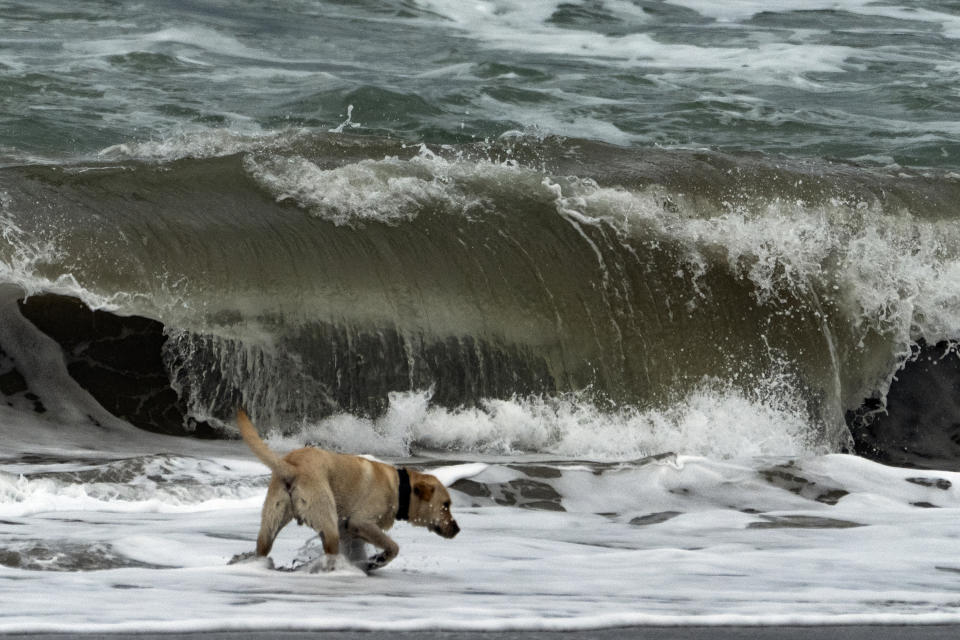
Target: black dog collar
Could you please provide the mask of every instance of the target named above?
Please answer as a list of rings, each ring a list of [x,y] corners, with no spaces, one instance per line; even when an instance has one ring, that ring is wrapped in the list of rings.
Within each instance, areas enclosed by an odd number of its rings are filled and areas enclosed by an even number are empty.
[[[399,479],[398,494],[398,507],[396,515],[396,520],[408,520],[409,516],[410,499],[411,495],[411,488],[409,475],[406,469],[398,467],[397,471]]]

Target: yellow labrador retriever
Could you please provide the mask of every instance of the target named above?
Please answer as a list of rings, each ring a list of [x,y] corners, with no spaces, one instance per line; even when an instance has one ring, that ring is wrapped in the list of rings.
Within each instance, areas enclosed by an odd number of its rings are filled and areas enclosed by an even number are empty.
[[[261,525],[256,546],[256,556],[267,556],[279,531],[293,519],[314,529],[322,536],[326,570],[332,569],[340,547],[341,538],[365,541],[380,549],[380,553],[366,559],[363,568],[368,571],[382,567],[397,556],[400,547],[385,533],[398,520],[407,520],[412,524],[425,527],[444,538],[453,538],[460,530],[450,511],[451,501],[448,491],[436,477],[416,471],[395,467],[356,456],[340,454],[312,447],[298,449],[282,457],[269,449],[244,411],[240,410],[236,416],[242,438],[258,458],[272,470],[272,476],[262,511]]]

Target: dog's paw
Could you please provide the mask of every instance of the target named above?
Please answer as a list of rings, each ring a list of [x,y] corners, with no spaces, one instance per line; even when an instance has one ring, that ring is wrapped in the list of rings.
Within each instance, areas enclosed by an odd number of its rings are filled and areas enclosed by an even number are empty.
[[[228,565],[241,564],[260,564],[266,568],[271,570],[275,568],[272,558],[265,556],[258,556],[255,552],[251,551],[234,555],[228,562]]]
[[[325,556],[313,559],[305,563],[300,567],[297,570],[315,574],[318,573],[327,573],[332,572],[338,569],[340,565],[340,557],[336,555],[325,555]]]
[[[387,558],[386,554],[382,552],[382,553],[369,557],[363,568],[366,572],[370,572],[379,569],[388,564],[390,560]]]
[[[247,551],[249,552],[240,553],[233,556],[228,562],[229,565],[247,562],[256,558],[256,553],[253,551]]]

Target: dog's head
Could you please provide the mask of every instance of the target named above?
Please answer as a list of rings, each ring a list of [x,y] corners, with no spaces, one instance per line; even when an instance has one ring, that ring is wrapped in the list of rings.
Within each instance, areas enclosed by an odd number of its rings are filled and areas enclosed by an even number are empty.
[[[451,512],[451,499],[447,490],[441,482],[434,476],[420,473],[412,484],[409,520],[412,524],[426,527],[431,531],[445,538],[453,538],[459,533],[460,529]]]

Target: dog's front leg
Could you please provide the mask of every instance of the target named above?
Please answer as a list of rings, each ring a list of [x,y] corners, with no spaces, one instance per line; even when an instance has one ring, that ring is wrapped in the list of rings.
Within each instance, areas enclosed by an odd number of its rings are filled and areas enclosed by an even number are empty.
[[[359,567],[366,564],[368,552],[368,545],[367,541],[359,537],[352,535],[348,529],[349,519],[340,523],[340,553],[352,564]]]
[[[356,522],[352,520],[347,523],[346,529],[351,536],[362,539],[383,550],[379,553],[369,558],[364,568],[368,572],[383,567],[395,558],[399,551],[398,545],[374,523]]]

